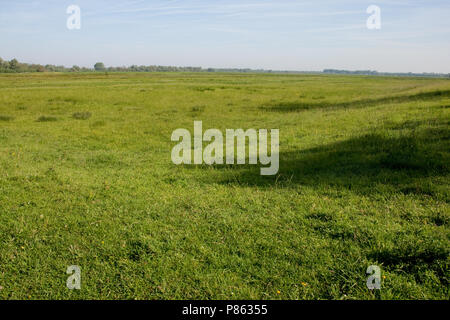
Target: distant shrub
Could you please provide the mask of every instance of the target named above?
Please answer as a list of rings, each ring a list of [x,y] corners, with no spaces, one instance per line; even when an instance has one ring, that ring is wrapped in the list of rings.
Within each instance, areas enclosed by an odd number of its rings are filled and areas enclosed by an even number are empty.
[[[80,120],[86,120],[90,118],[92,114],[89,112],[77,112],[72,115],[72,118]]]
[[[52,116],[41,116],[36,120],[39,122],[50,122],[57,121],[57,118]]]
[[[14,120],[14,117],[7,115],[0,115],[0,121],[9,121]]]

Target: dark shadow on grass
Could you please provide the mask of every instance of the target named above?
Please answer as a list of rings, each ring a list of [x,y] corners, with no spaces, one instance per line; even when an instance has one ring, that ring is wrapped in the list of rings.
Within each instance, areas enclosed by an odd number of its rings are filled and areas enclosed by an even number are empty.
[[[426,273],[433,272],[439,280],[441,286],[448,287],[449,283],[448,276],[448,264],[447,259],[450,252],[443,241],[429,240],[418,243],[407,243],[401,240],[394,248],[388,249],[374,249],[368,254],[367,258],[380,264],[386,269],[394,270],[397,272],[400,270],[414,276],[416,281],[420,283],[427,281]]]
[[[370,99],[370,98],[352,101],[335,103],[329,102],[303,102],[299,101],[265,105],[260,107],[261,108],[267,111],[280,112],[295,112],[313,109],[330,109],[353,108],[357,108],[373,106],[391,103],[402,103],[416,101],[440,99],[450,97],[450,90],[437,90],[439,91],[424,92],[411,95],[395,96],[385,97],[374,99]]]
[[[437,247],[412,245],[404,248],[402,247],[398,247],[391,249],[376,250],[367,256],[373,260],[381,263],[386,266],[392,266],[405,269],[404,271],[412,272],[411,268],[418,265],[423,264],[428,265],[432,264],[438,260],[445,262],[448,256],[448,251],[443,247]]]
[[[434,186],[419,180],[426,177],[439,177],[447,175],[449,171],[450,130],[445,120],[437,127],[429,127],[411,131],[407,134],[393,131],[386,131],[381,134],[377,133],[369,134],[344,141],[313,148],[291,152],[280,153],[280,170],[276,176],[261,176],[259,172],[261,165],[253,165],[217,166],[213,169],[220,169],[226,178],[221,180],[220,184],[234,184],[264,187],[270,187],[276,185],[280,187],[289,187],[295,185],[316,185],[328,186],[365,193],[371,193],[378,187],[385,185],[395,186],[397,191],[406,194],[415,194],[433,196],[443,191],[436,191]]]

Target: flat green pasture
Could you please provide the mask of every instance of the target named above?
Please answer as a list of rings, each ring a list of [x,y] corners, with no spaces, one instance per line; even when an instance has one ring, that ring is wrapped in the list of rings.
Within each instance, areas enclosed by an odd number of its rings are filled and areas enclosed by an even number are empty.
[[[449,299],[450,207],[449,169],[450,157],[450,79],[351,76],[194,73],[129,73],[47,74],[0,74],[0,299]],[[280,170],[276,176],[260,176],[260,165],[174,165],[171,160],[171,133],[178,128],[192,129],[195,120],[203,121],[203,129],[280,129]],[[366,288],[366,268],[371,265],[380,266],[382,278],[381,291],[371,291]],[[66,269],[71,264],[82,267],[81,290],[68,290]]]

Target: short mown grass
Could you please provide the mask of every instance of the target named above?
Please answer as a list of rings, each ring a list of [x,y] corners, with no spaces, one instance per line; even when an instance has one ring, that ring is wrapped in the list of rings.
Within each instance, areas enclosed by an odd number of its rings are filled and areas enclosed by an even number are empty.
[[[449,299],[449,219],[450,81],[443,79],[261,74],[119,73],[115,74],[20,74],[0,75],[0,114],[11,118],[0,119],[0,299]],[[175,166],[171,161],[171,133],[179,127],[192,131],[194,120],[203,120],[203,129],[280,129],[280,169],[276,177],[259,176],[259,166]],[[382,288],[378,293],[366,288],[366,270],[369,265],[378,265],[382,272]],[[66,289],[66,268],[78,264],[82,271],[82,290]]]

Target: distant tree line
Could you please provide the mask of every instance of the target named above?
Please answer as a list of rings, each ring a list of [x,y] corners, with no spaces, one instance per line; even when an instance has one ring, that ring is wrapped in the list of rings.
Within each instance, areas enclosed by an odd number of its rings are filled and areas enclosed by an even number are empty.
[[[27,64],[18,62],[15,58],[10,61],[4,61],[4,60],[0,58],[0,72],[5,73],[29,72],[43,72],[45,71],[45,67],[41,65],[35,64]]]
[[[48,65],[33,64],[21,63],[17,59],[13,59],[9,61],[6,61],[0,58],[0,73],[13,73],[36,72],[69,72],[92,71],[92,69],[86,68],[81,68],[77,66],[73,66],[72,68],[68,68],[64,66]]]
[[[322,72],[302,71],[287,71],[258,69],[242,68],[212,68],[190,67],[162,66],[150,65],[151,66],[138,65],[115,67],[107,67],[101,62],[96,63],[93,68],[80,67],[76,65],[69,67],[46,64],[46,65],[21,63],[16,59],[6,61],[0,58],[0,73],[14,73],[37,72],[125,72],[225,72],[248,73],[266,73],[289,74],[338,74],[361,75],[397,76],[409,76],[432,77],[446,77],[450,78],[450,74],[430,73],[383,73],[375,71],[367,70],[354,71],[344,70],[326,69]]]
[[[389,76],[406,76],[433,77],[449,77],[450,79],[450,74],[432,73],[393,73],[380,72],[369,70],[358,70],[354,71],[344,70],[329,69],[325,69],[322,73],[329,74],[339,74],[360,75],[368,75]]]
[[[206,70],[199,67],[186,67],[164,66],[158,66],[154,65],[150,66],[143,66],[134,65],[127,67],[105,67],[104,63],[100,62],[96,63],[93,68],[80,67],[76,65],[69,68],[61,65],[60,66],[54,65],[45,65],[21,63],[14,59],[10,61],[5,61],[0,58],[0,73],[14,73],[37,72],[91,72],[95,71],[100,72],[201,72]]]

